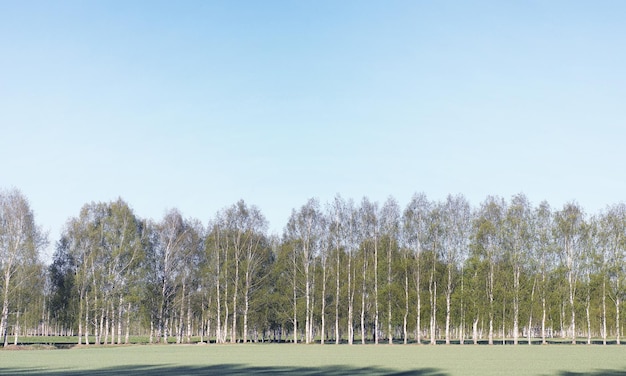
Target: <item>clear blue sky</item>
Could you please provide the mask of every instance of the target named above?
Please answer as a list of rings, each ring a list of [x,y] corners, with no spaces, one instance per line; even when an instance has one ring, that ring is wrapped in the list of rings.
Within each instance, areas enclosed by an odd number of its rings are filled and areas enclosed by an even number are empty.
[[[576,199],[590,214],[624,200],[626,189],[626,47],[626,2],[618,1],[174,1],[0,1],[0,188],[18,187],[28,198],[42,227],[50,231],[50,241],[55,242],[64,223],[87,202],[124,198],[139,216],[160,220],[166,209],[177,207],[183,214],[206,222],[220,209],[242,199],[259,207],[268,218],[272,232],[281,233],[291,211],[315,196],[325,203],[337,193],[358,201],[364,196],[382,202],[391,194],[404,206],[414,192],[425,192],[432,200],[462,192],[475,207],[489,194],[506,197],[523,191],[535,205],[545,198],[555,207]]]

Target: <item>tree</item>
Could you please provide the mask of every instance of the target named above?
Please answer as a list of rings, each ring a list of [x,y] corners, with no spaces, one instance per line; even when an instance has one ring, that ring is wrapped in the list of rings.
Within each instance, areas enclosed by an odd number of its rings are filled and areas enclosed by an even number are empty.
[[[285,238],[293,244],[293,248],[294,256],[300,260],[304,274],[306,311],[305,312],[305,343],[311,343],[313,339],[312,314],[312,277],[311,268],[316,257],[319,253],[320,249],[320,243],[324,229],[323,226],[323,215],[320,210],[318,201],[315,199],[311,199],[298,211],[293,211],[286,228]]]
[[[448,196],[443,210],[444,222],[443,237],[444,237],[442,253],[446,268],[447,279],[445,292],[446,298],[446,311],[445,338],[446,344],[450,344],[451,306],[451,300],[454,289],[454,274],[458,265],[463,263],[468,246],[471,215],[470,205],[462,195],[456,196]]]
[[[370,256],[373,261],[373,284],[374,294],[373,298],[374,304],[374,342],[378,345],[380,332],[379,325],[379,298],[378,267],[378,256],[381,228],[378,204],[369,200],[368,198],[364,198],[361,203],[360,214],[361,225],[363,239],[362,244],[362,260],[361,321],[361,327],[362,343],[365,343],[366,333],[365,317],[366,311],[366,303],[368,296],[368,283],[370,278],[368,274],[369,262]]]
[[[336,314],[335,321],[336,343],[338,344],[340,340],[339,335],[339,322],[340,294],[341,288],[340,283],[343,272],[347,275],[346,290],[348,344],[352,345],[354,340],[354,300],[356,292],[356,271],[354,255],[358,242],[358,221],[357,213],[352,200],[343,200],[340,196],[336,196],[332,205],[332,215],[333,219],[329,226],[329,230],[333,236],[333,241],[335,249],[335,285],[336,289],[335,314]],[[345,268],[340,264],[344,255],[347,263]]]
[[[267,227],[267,221],[260,211],[256,206],[252,206],[248,207],[242,199],[241,201],[226,210],[226,217],[231,218],[228,222],[230,224],[229,233],[236,237],[232,243],[235,250],[235,254],[242,254],[241,260],[243,268],[244,309],[243,314],[243,341],[245,344],[248,340],[248,320],[250,308],[250,301],[252,293],[257,289],[260,278],[257,274],[267,259],[267,252],[268,246],[265,234]]]
[[[123,315],[126,305],[126,301],[130,296],[133,286],[139,282],[136,271],[144,258],[144,250],[141,238],[141,223],[135,216],[131,208],[123,200],[119,199],[107,205],[107,214],[103,222],[101,241],[99,246],[103,248],[101,265],[105,270],[104,281],[106,306],[111,308],[107,318],[107,325],[111,324],[111,343],[115,342],[116,335],[112,324],[117,323],[117,343],[122,344],[122,333]],[[113,321],[117,312],[116,322]],[[126,312],[128,316],[131,312]]]
[[[506,205],[503,199],[495,197],[489,196],[481,205],[477,215],[474,220],[474,249],[478,256],[487,266],[486,289],[486,294],[488,298],[489,331],[488,336],[488,344],[493,345],[494,323],[494,299],[496,267],[501,258],[503,247],[503,240],[501,231],[506,209]]]
[[[582,243],[584,236],[585,223],[584,214],[582,210],[577,203],[570,202],[564,205],[563,209],[555,214],[555,236],[560,251],[561,261],[566,271],[567,276],[569,304],[571,316],[570,323],[570,331],[572,344],[576,344],[576,311],[575,302],[577,281],[579,276],[582,250]]]
[[[608,278],[611,292],[610,296],[614,303],[616,315],[615,323],[616,341],[619,345],[621,343],[620,334],[621,330],[620,325],[620,310],[622,302],[622,297],[624,293],[624,281],[626,278],[626,204],[620,203],[609,207],[602,217],[602,231],[603,245],[606,250],[605,259],[608,271]]]
[[[507,209],[504,221],[504,227],[506,246],[509,260],[512,265],[513,278],[513,340],[515,345],[518,345],[519,331],[520,301],[520,280],[523,268],[530,260],[530,250],[532,243],[532,208],[526,196],[522,194],[518,194],[512,198],[510,203]]]
[[[157,326],[157,340],[168,343],[175,306],[174,298],[180,288],[186,287],[188,263],[197,247],[191,246],[194,238],[199,239],[198,235],[193,233],[198,229],[192,222],[184,220],[179,211],[174,208],[167,212],[162,220],[154,226],[155,236],[153,237],[155,244],[152,248],[153,252],[150,256],[153,267],[154,278],[158,283],[159,288],[157,301],[158,305],[156,314]]]
[[[10,300],[14,297],[14,292],[20,288],[29,278],[28,269],[37,264],[40,251],[47,244],[47,237],[36,224],[33,212],[26,198],[16,189],[8,191],[0,191],[0,271],[2,298],[2,313],[0,319],[0,334],[4,339],[4,345],[7,346],[7,334],[9,322],[9,312],[17,302]]]
[[[51,265],[48,268],[48,273],[51,291],[50,290],[48,308],[52,316],[52,325],[61,327],[60,333],[71,332],[79,317],[76,304],[76,288],[75,263],[70,252],[70,240],[63,234],[60,239],[56,244],[56,248]]]
[[[412,250],[413,256],[415,261],[414,266],[414,274],[416,298],[416,342],[421,345],[421,295],[422,283],[421,276],[423,259],[424,247],[428,240],[428,220],[432,206],[424,193],[419,194],[414,194],[403,214],[403,225],[405,237],[406,247]],[[405,283],[405,298],[408,302],[408,285]]]
[[[387,316],[387,338],[389,344],[393,344],[393,335],[392,322],[393,317],[392,310],[395,300],[393,295],[395,278],[392,269],[394,258],[394,253],[396,253],[398,245],[400,226],[400,209],[395,199],[389,197],[381,209],[381,220],[382,234],[386,248],[386,283],[385,288],[386,292]]]
[[[340,313],[342,270],[342,257],[344,252],[347,247],[346,220],[345,203],[341,196],[337,195],[329,206],[327,212],[328,238],[328,247],[334,248],[335,295],[335,323],[334,327],[335,337],[335,344],[340,344]],[[349,288],[351,284],[351,272],[349,267],[347,276],[348,282],[347,284]],[[348,265],[350,268],[350,260],[348,260]]]
[[[539,285],[540,289],[542,310],[541,329],[542,344],[546,344],[546,320],[547,316],[548,276],[553,267],[554,241],[552,236],[553,228],[553,213],[548,203],[544,201],[535,210],[534,219],[535,232],[534,243],[535,253],[538,258],[538,264],[540,276],[540,280]]]

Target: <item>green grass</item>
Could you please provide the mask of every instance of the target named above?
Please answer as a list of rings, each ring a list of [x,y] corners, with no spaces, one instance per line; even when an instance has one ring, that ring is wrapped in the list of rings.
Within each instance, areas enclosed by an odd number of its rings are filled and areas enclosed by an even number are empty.
[[[415,375],[559,375],[563,376],[580,375],[626,375],[626,346],[549,345],[545,346],[481,346],[375,345],[317,345],[257,344],[253,345],[139,345],[112,347],[94,346],[62,350],[0,351],[0,374],[23,375],[87,375],[110,376],[122,374],[144,375],[168,375],[251,374],[349,375],[382,374]]]

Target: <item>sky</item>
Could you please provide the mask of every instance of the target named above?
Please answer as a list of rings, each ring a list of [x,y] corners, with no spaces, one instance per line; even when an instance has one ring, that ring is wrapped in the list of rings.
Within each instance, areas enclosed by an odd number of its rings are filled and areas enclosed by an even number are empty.
[[[590,214],[625,200],[626,187],[626,48],[626,1],[330,1],[316,0],[280,1],[120,1],[0,1],[0,189],[18,188],[29,200],[39,225],[49,233],[48,259],[66,221],[88,203],[125,199],[139,217],[160,220],[169,208],[207,223],[218,211],[242,199],[263,211],[272,233],[281,234],[292,211],[314,196],[323,204],[338,194],[359,202],[364,196],[381,203],[392,195],[403,207],[417,191],[436,201],[460,192],[476,207],[490,194],[507,198],[523,192],[535,205],[546,199],[555,209],[574,199]]]

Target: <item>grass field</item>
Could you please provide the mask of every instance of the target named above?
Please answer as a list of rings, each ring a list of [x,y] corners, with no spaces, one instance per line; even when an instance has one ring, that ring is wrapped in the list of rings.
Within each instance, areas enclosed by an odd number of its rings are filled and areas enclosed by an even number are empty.
[[[84,375],[110,376],[122,374],[147,375],[183,375],[248,374],[348,375],[385,374],[434,376],[439,375],[552,375],[572,376],[577,375],[626,375],[626,346],[547,345],[543,346],[476,346],[360,345],[316,345],[256,344],[252,345],[164,345],[96,346],[59,350],[0,350],[0,374],[21,375]]]

